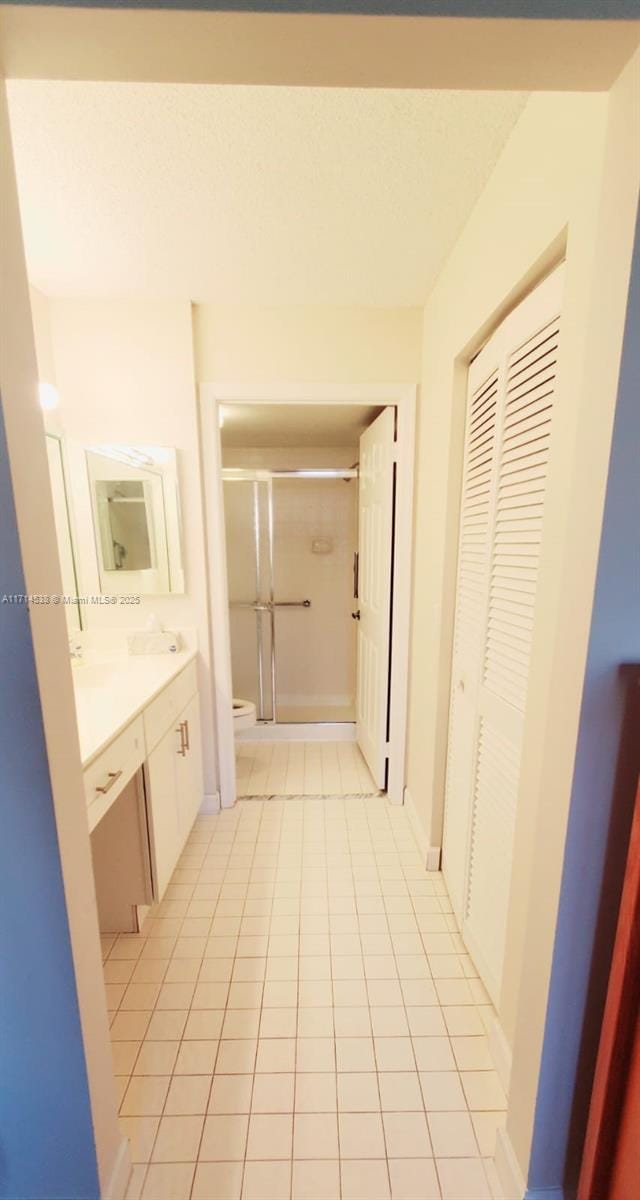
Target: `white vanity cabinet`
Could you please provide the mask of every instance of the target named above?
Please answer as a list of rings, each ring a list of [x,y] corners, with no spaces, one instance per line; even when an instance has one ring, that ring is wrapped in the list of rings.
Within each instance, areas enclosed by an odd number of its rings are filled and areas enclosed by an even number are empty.
[[[193,663],[174,680],[149,707],[144,716],[147,751],[145,774],[155,900],[161,899],[189,834],[203,798],[202,758],[199,704],[195,667]]]
[[[203,777],[200,712],[196,663],[193,656],[182,666],[162,660],[153,662],[125,661],[120,669],[111,672],[114,681],[110,691],[101,690],[101,707],[96,689],[76,692],[81,747],[92,739],[95,750],[83,756],[83,771],[89,826],[91,834],[98,905],[103,931],[136,929],[139,908],[162,898],[203,801]],[[119,712],[120,722],[109,738],[109,713]],[[122,698],[129,698],[131,717],[122,722]]]

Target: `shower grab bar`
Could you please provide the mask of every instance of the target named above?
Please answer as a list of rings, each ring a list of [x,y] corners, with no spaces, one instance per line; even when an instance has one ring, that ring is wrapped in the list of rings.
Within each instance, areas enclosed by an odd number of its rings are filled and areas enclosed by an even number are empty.
[[[236,608],[249,609],[260,612],[264,611],[269,612],[275,608],[288,607],[294,607],[311,608],[311,600],[306,599],[302,601],[280,602],[230,602],[230,608]]]

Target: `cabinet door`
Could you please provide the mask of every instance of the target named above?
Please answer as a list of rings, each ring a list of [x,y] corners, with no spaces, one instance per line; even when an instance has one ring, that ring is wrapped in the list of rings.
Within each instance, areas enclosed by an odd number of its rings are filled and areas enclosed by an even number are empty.
[[[174,869],[183,844],[181,836],[178,802],[178,778],[177,763],[184,761],[178,757],[180,749],[180,736],[172,726],[148,757],[146,765],[147,796],[151,827],[151,845],[155,898],[157,902],[161,899]]]
[[[190,833],[203,799],[203,777],[199,696],[195,695],[179,716],[178,724],[183,723],[186,754],[177,758],[178,802],[178,816],[180,832],[180,846],[182,847]]]

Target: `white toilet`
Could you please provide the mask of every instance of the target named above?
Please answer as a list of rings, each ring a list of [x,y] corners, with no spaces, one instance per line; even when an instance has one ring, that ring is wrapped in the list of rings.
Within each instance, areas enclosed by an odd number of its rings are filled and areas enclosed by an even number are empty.
[[[251,727],[255,725],[257,720],[256,707],[253,702],[239,698],[233,698],[232,704],[233,708],[234,734],[236,734],[240,731]]]

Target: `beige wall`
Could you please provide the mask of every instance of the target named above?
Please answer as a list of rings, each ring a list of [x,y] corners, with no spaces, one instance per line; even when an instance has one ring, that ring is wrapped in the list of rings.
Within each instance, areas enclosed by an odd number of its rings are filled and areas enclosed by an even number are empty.
[[[197,379],[200,383],[213,381],[270,383],[275,382],[365,383],[416,382],[419,377],[422,328],[422,314],[420,309],[383,309],[355,307],[275,307],[271,308],[204,304],[194,307],[194,335]]]
[[[60,396],[56,422],[69,441],[71,456],[83,446],[106,442],[173,446],[177,451],[182,517],[182,533],[186,594],[143,598],[140,607],[98,606],[82,610],[89,630],[111,625],[142,626],[152,611],[170,628],[195,628],[201,657],[201,691],[205,764],[205,791],[210,795],[218,789],[209,668],[210,661],[198,429],[190,304],[178,302],[85,301],[49,299],[48,311],[56,381]],[[89,514],[83,508],[75,514],[82,590],[90,593],[97,589],[93,532]],[[42,356],[46,355],[45,324],[41,316],[35,328],[42,336]]]
[[[441,842],[450,666],[463,431],[466,362],[499,318],[566,247],[567,263],[559,389],[546,508],[546,530],[538,589],[537,618],[525,728],[506,968],[499,1013],[504,1033],[514,1052],[508,1133],[523,1175],[528,1160],[569,798],[615,396],[638,185],[638,146],[632,77],[637,61],[611,98],[592,95],[536,95],[531,98],[426,305],[419,418],[408,787],[431,846]]]

